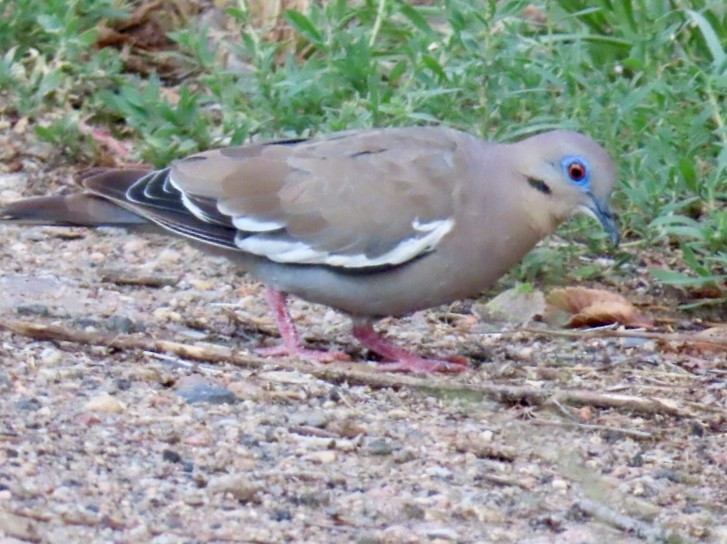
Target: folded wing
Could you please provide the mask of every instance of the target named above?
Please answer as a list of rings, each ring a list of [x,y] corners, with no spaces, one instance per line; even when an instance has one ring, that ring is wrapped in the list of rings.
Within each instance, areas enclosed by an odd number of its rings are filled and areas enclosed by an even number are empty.
[[[204,242],[256,254],[277,262],[324,265],[353,269],[400,265],[432,251],[454,226],[454,187],[462,158],[459,149],[461,134],[455,131],[424,127],[343,132],[309,140],[292,140],[220,149],[198,154],[176,162],[170,168],[149,174],[126,189],[122,195],[101,177],[86,183],[88,190],[111,199],[174,232]]]

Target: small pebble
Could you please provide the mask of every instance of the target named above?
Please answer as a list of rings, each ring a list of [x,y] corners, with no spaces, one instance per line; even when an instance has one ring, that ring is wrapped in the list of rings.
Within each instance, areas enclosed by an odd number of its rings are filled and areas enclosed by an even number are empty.
[[[390,410],[387,414],[387,419],[394,420],[403,420],[408,418],[410,414],[407,410],[397,408],[397,409]]]
[[[205,429],[194,433],[187,436],[182,440],[184,444],[197,447],[206,446],[212,443],[213,437],[209,430]]]
[[[50,311],[48,307],[42,304],[21,304],[16,307],[16,312],[20,315],[34,315],[43,317],[47,317],[50,315]]]
[[[365,449],[369,454],[379,456],[386,456],[391,455],[393,451],[393,447],[391,443],[387,440],[382,438],[377,438],[368,442]]]
[[[86,330],[91,329],[96,331],[99,327],[99,322],[94,319],[86,317],[79,317],[75,318],[71,321],[71,325],[75,328],[80,328]]]
[[[179,251],[172,249],[164,249],[158,254],[157,261],[157,265],[173,264],[178,262],[182,259],[182,255]]]
[[[271,516],[272,520],[277,522],[284,521],[289,521],[293,519],[293,514],[289,509],[285,508],[274,509]]]
[[[180,454],[173,450],[165,449],[162,453],[163,460],[172,463],[182,463],[182,458]]]
[[[10,378],[6,371],[0,368],[0,392],[5,392],[11,390],[11,383]]]
[[[149,242],[141,238],[136,238],[125,243],[121,246],[123,252],[128,254],[131,253],[136,253],[145,250],[149,246]]]
[[[215,284],[211,282],[206,280],[196,279],[190,279],[189,284],[195,289],[201,291],[209,291],[214,288]]]
[[[139,331],[140,327],[134,321],[129,318],[124,316],[115,315],[106,319],[104,323],[105,328],[110,331],[125,334]]]
[[[182,397],[190,404],[198,403],[221,404],[235,404],[238,400],[232,391],[219,386],[203,384],[177,390],[177,394]]]
[[[24,397],[17,401],[15,405],[16,410],[21,411],[36,411],[41,408],[41,404],[39,400],[35,398]]]
[[[429,467],[424,470],[425,474],[432,477],[442,479],[448,479],[452,477],[452,471],[443,466],[435,465]]]
[[[128,391],[131,387],[132,383],[130,379],[125,377],[123,378],[117,378],[113,380],[113,384],[116,389],[120,391]]]
[[[154,320],[162,321],[181,322],[182,318],[181,314],[168,308],[161,307],[163,308],[158,308],[151,314]]]
[[[429,539],[433,539],[436,541],[460,541],[460,537],[458,532],[452,528],[444,527],[433,527],[431,528],[425,529],[426,534]]]
[[[330,464],[336,461],[337,457],[335,452],[331,450],[325,450],[321,451],[312,452],[306,455],[305,459],[317,464]]]
[[[330,415],[322,411],[300,411],[291,415],[290,419],[290,423],[297,426],[307,426],[317,428],[325,428],[330,420]]]
[[[417,458],[415,452],[410,449],[403,449],[394,453],[392,457],[393,461],[400,464],[406,463],[414,460]]]
[[[246,474],[239,473],[220,476],[215,478],[210,481],[207,487],[211,493],[228,493],[241,503],[258,502],[259,485],[251,481]]]
[[[205,505],[205,499],[203,494],[196,492],[186,496],[184,499],[185,504],[195,507],[199,507]]]
[[[5,190],[12,196],[18,194],[14,189],[22,188],[28,185],[28,174],[23,172],[7,173],[0,173],[0,187],[4,192],[2,196],[5,197]],[[2,127],[2,130],[7,130],[7,127]],[[11,201],[9,197],[6,201]]]
[[[53,348],[45,348],[40,355],[40,359],[43,364],[47,366],[51,366],[59,364],[63,358],[63,354],[60,350]]]
[[[117,414],[122,413],[126,410],[126,405],[122,402],[107,393],[103,393],[88,400],[84,406],[84,410],[92,412],[113,413]]]

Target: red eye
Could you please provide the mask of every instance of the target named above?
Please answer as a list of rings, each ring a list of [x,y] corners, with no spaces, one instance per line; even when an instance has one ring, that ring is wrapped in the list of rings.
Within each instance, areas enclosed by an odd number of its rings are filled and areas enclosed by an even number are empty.
[[[568,175],[572,180],[577,182],[582,181],[586,177],[587,173],[586,167],[583,163],[576,161],[572,161],[567,167],[567,171]]]

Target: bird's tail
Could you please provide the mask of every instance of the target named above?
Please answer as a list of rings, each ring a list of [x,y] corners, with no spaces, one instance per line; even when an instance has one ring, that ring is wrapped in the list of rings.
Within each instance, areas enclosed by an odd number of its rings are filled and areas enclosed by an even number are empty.
[[[0,207],[0,221],[10,221],[25,224],[94,226],[106,225],[115,226],[147,224],[145,219],[103,197],[84,192],[62,196],[49,196],[26,198]],[[87,176],[82,180],[82,184],[101,178],[113,178],[114,185],[117,185],[118,192],[122,193],[146,171],[110,171]]]

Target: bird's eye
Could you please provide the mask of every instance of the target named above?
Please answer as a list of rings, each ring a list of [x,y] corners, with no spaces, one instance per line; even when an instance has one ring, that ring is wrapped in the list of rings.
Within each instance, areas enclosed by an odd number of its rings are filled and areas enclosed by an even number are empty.
[[[586,175],[586,169],[584,165],[578,162],[574,162],[569,165],[568,169],[568,173],[570,178],[575,181],[581,181]]]
[[[564,160],[562,164],[565,173],[570,180],[578,184],[587,184],[589,177],[589,170],[587,164],[582,159],[570,157]]]

